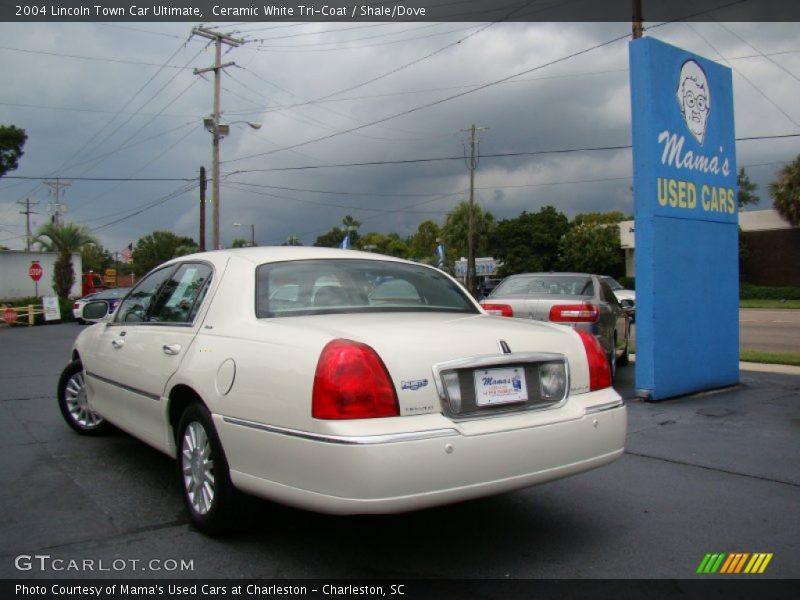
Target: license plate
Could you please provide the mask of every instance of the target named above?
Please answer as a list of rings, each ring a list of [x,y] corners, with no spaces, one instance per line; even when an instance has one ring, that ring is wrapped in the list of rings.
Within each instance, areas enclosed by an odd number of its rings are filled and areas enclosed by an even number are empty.
[[[473,374],[475,387],[476,402],[477,406],[485,406],[526,401],[528,400],[524,369],[512,367],[513,368],[485,369],[476,370]]]

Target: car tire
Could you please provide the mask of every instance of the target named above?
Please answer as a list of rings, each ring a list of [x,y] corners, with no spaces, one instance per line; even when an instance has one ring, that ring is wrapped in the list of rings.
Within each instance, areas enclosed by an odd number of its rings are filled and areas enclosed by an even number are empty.
[[[177,438],[177,455],[178,471],[183,498],[191,523],[200,531],[210,536],[221,535],[231,530],[232,518],[237,498],[237,493],[230,480],[228,464],[209,412],[205,406],[197,402],[188,406],[183,413],[179,422]]]
[[[616,379],[616,368],[617,364],[613,353],[607,357],[608,359],[612,384]]]
[[[625,348],[624,348],[623,352],[617,360],[617,366],[628,366],[630,361],[629,356],[629,351],[628,346],[629,342],[626,340]]]
[[[58,382],[57,393],[58,404],[62,415],[68,425],[76,432],[83,435],[102,435],[108,433],[111,427],[107,421],[89,408],[86,396],[85,374],[80,360],[72,360],[62,372]]]

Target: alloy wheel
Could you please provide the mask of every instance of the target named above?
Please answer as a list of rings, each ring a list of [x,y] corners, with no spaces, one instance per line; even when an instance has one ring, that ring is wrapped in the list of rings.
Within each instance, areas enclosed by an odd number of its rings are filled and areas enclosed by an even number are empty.
[[[197,421],[192,421],[185,427],[181,447],[181,465],[185,492],[192,508],[198,515],[207,515],[213,506],[216,492],[215,483],[214,464],[210,442],[207,432],[201,423]]]
[[[103,418],[89,408],[87,399],[85,381],[83,372],[79,371],[71,376],[68,380],[64,389],[66,407],[72,420],[80,427],[86,429],[93,429],[98,427],[104,422]]]

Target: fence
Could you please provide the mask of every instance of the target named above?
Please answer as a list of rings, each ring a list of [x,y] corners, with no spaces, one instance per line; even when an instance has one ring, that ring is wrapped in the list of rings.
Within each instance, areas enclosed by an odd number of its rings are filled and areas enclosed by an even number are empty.
[[[0,315],[2,315],[2,323],[8,326],[15,325],[24,325],[31,326],[35,325],[37,315],[43,315],[45,311],[43,305],[37,305],[31,304],[26,306],[17,306],[13,307],[0,305]]]

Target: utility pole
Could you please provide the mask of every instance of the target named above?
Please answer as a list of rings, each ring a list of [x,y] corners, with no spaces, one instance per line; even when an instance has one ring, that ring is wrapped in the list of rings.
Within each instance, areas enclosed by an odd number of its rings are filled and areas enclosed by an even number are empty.
[[[31,211],[31,202],[29,198],[26,198],[24,202],[20,200],[21,201],[16,202],[21,205],[24,204],[25,206],[25,211],[20,211],[20,214],[26,215],[26,251],[30,252],[31,248],[31,228],[30,215],[33,214],[38,214],[38,213]],[[34,205],[38,205],[38,202],[35,202]]]
[[[215,62],[213,66],[202,69],[194,69],[194,74],[197,75],[214,70],[214,89],[213,112],[210,119],[206,119],[206,127],[212,134],[212,202],[213,206],[212,217],[212,240],[214,249],[221,249],[219,228],[220,220],[220,163],[219,144],[221,139],[228,131],[228,125],[220,125],[220,102],[221,70],[229,66],[234,66],[234,62],[221,63],[221,48],[223,43],[233,47],[241,45],[243,41],[219,32],[200,27],[192,29],[192,34],[211,40],[215,43]]]
[[[200,196],[199,219],[199,250],[203,253],[206,249],[206,194],[207,184],[205,166],[200,166]]]
[[[57,225],[59,224],[61,213],[66,211],[66,206],[60,202],[61,190],[71,185],[71,182],[62,182],[58,177],[53,181],[44,181],[43,183],[51,188],[51,192],[55,197],[55,203],[48,203],[48,211],[52,213],[52,222]]]
[[[474,235],[474,177],[478,162],[477,157],[477,147],[476,132],[484,130],[487,128],[478,128],[474,123],[468,130],[461,130],[470,134],[470,159],[468,167],[470,172],[470,185],[467,246],[468,246],[466,287],[469,292],[475,296],[477,295],[477,286]]]
[[[633,5],[632,24],[632,35],[633,39],[640,39],[643,35],[643,23],[642,0],[632,0]]]

